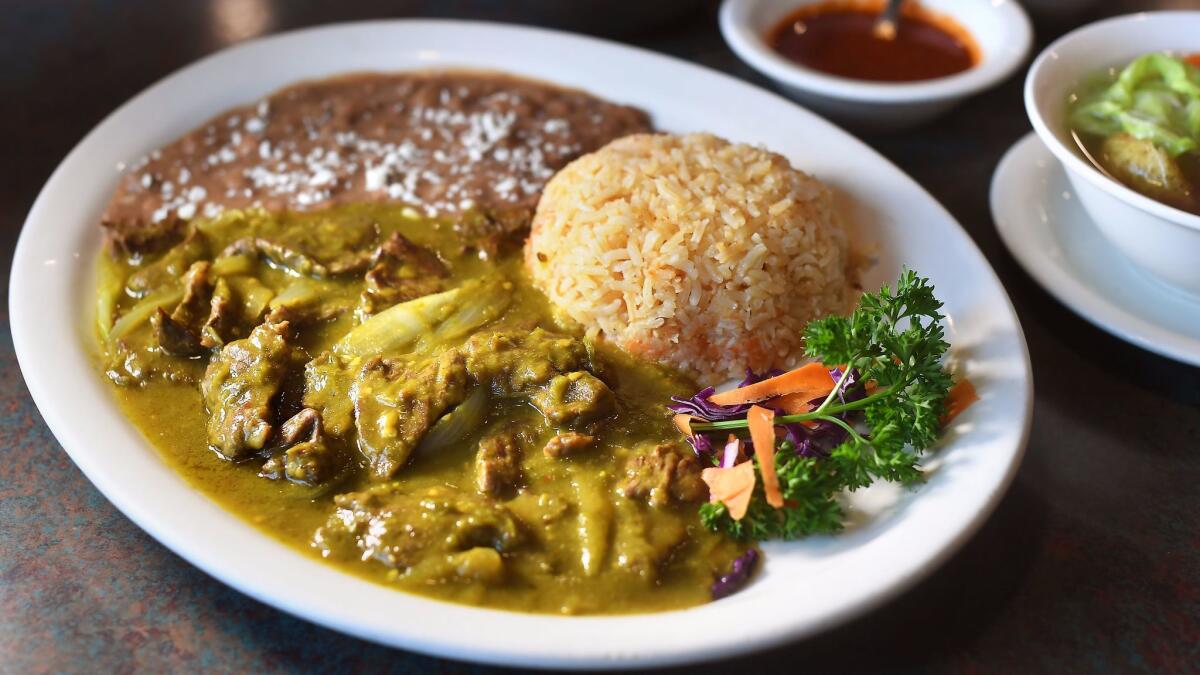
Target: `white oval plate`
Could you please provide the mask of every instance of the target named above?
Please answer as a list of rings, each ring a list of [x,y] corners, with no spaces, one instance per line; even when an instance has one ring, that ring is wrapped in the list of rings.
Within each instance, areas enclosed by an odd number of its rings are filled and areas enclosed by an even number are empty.
[[[990,195],[993,218],[1003,241],[1022,267],[1047,291],[1086,320],[1109,333],[1152,352],[1200,367],[1200,301],[1165,285],[1142,273],[1104,238],[1076,198],[1061,164],[1032,132],[1007,151],[995,170]]]
[[[1031,380],[1025,342],[1010,302],[987,262],[951,216],[912,180],[856,139],[783,99],[735,79],[681,61],[594,39],[534,29],[444,21],[389,21],[316,28],[247,43],[202,60],[154,85],[109,116],[70,153],[45,185],[24,226],[13,265],[10,302],[15,348],[30,390],[53,433],[87,476],[118,508],[159,541],[210,574],[249,595],[293,614],[369,640],[448,657],[512,665],[555,667],[632,667],[696,661],[750,651],[814,633],[872,608],[930,572],[973,532],[996,504],[1020,461],[1030,420]],[[226,108],[248,102],[294,81],[349,71],[427,68],[435,65],[494,68],[590,90],[603,97],[648,109],[660,128],[675,131],[705,130],[740,141],[765,144],[834,186],[847,217],[859,223],[884,252],[867,283],[893,279],[903,262],[931,277],[948,308],[951,340],[982,397],[952,430],[929,481],[862,525],[844,535],[765,547],[766,566],[753,585],[729,599],[688,610],[649,615],[569,617],[521,614],[436,602],[354,578],[275,541],[212,502],[173,472],[122,414],[88,354],[93,259],[102,239],[96,221],[116,183],[115,167],[164,144]]]

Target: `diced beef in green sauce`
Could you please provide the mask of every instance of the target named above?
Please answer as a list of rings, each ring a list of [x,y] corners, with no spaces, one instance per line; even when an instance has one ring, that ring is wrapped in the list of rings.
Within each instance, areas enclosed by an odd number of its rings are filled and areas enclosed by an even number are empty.
[[[697,502],[707,498],[708,490],[701,478],[702,467],[694,454],[673,443],[639,444],[625,463],[625,476],[618,487],[618,491],[629,499],[644,501],[654,506],[663,506],[675,502]]]
[[[151,323],[159,349],[172,356],[193,357],[203,355],[207,350],[201,339],[201,331],[208,318],[213,287],[209,272],[211,264],[206,261],[197,261],[190,266],[182,278],[183,294],[181,301],[170,314],[160,307],[151,318]]]
[[[523,452],[524,440],[519,433],[511,430],[505,430],[489,434],[480,440],[475,462],[476,472],[476,484],[480,493],[496,496],[511,494],[516,490],[523,478],[521,463]]]
[[[347,437],[354,429],[354,402],[350,394],[353,378],[335,355],[326,351],[307,363],[304,370],[304,386],[303,405],[320,411],[324,430],[329,434],[340,437]]]
[[[164,309],[160,308],[150,318],[151,325],[158,348],[169,356],[194,357],[203,355],[206,351],[198,335],[191,331],[186,325],[174,320]]]
[[[138,242],[136,255],[115,255],[107,268],[97,318],[109,376],[130,413],[197,482],[261,526],[352,571],[420,593],[481,605],[571,614],[681,607],[707,600],[709,581],[741,550],[700,529],[694,505],[708,496],[695,458],[684,447],[665,442],[678,436],[661,404],[691,383],[584,338],[557,317],[522,272],[518,238],[488,215],[436,222],[388,207],[358,206],[329,213],[229,213]],[[215,470],[212,449],[232,463]]]
[[[556,435],[547,442],[543,449],[544,455],[549,458],[560,459],[577,455],[593,446],[596,440],[594,436],[573,432],[564,432]]]
[[[136,298],[177,282],[185,273],[193,263],[203,260],[209,253],[207,244],[203,236],[193,228],[188,228],[183,240],[173,246],[154,261],[143,265],[132,272],[126,282],[126,287]]]
[[[546,418],[555,427],[582,427],[610,415],[614,409],[615,399],[611,391],[605,383],[587,371],[573,371],[563,374],[554,376],[543,386],[531,392],[530,401]]]
[[[608,386],[589,371],[594,368],[585,344],[579,339],[536,328],[527,332],[512,331],[475,334],[464,345],[467,367],[476,380],[489,383],[494,393],[503,396],[525,396],[555,426],[581,427],[614,413],[615,398]]]
[[[442,414],[465,399],[469,380],[462,355],[456,350],[448,350],[436,357],[416,364],[397,359],[375,358],[364,365],[351,390],[354,407],[359,449],[369,462],[371,473],[378,479],[390,478],[405,464],[421,439]]]
[[[222,346],[228,341],[236,338],[240,328],[237,301],[231,286],[224,278],[218,278],[214,284],[210,300],[210,308],[209,315],[201,328],[199,339],[202,345],[209,348],[217,348]]]
[[[287,270],[297,275],[322,280],[344,275],[360,274],[368,268],[379,234],[377,228],[369,223],[359,221],[339,222],[319,220],[304,227],[288,227],[288,222],[250,217],[246,220],[232,219],[219,221],[210,226],[215,234],[232,235],[240,237],[225,247],[222,256],[244,255],[258,258],[274,267]]]
[[[520,523],[506,507],[488,498],[443,487],[433,487],[410,492],[400,483],[384,483],[362,491],[336,496],[336,511],[314,535],[314,544],[327,556],[345,560],[374,560],[407,576],[427,580],[431,583],[461,580],[500,584],[506,575],[503,555],[521,548],[527,538]]]
[[[432,252],[411,242],[399,233],[393,233],[375,252],[370,269],[365,273],[365,281],[360,303],[360,315],[364,318],[371,316],[393,305],[444,290],[444,280],[450,274],[445,264]]]
[[[222,251],[222,256],[258,256],[272,266],[289,270],[297,275],[312,277],[318,279],[327,279],[334,275],[328,267],[306,254],[296,249],[263,237],[251,237],[238,240]]]
[[[260,475],[271,478],[285,478],[293,482],[306,485],[315,485],[326,481],[341,470],[341,456],[323,432],[320,412],[306,407],[284,423],[279,430],[280,443],[283,451],[270,459],[264,465]]]
[[[286,322],[261,324],[248,337],[225,345],[208,366],[201,384],[201,390],[209,417],[207,429],[210,446],[229,459],[239,459],[264,448],[274,429],[273,401],[301,353],[294,344],[291,326]]]

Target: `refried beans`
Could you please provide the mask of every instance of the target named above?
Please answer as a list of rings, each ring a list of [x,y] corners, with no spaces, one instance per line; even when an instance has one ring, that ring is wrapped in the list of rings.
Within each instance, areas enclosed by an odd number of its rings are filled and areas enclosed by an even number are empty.
[[[527,226],[545,182],[566,163],[616,138],[650,129],[649,117],[641,110],[600,100],[585,93],[499,74],[455,71],[384,74],[356,74],[290,86],[258,102],[225,112],[174,142],[127,166],[102,220],[116,246],[134,252],[174,238],[192,217],[214,217],[225,209],[257,207],[273,211],[306,211],[343,204],[386,201],[406,204],[429,216],[450,217],[467,212],[484,213],[504,234]]]

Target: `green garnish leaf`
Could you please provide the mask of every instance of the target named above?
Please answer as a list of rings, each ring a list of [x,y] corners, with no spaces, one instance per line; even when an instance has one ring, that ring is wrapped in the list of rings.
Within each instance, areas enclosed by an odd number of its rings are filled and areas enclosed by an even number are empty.
[[[918,465],[919,455],[939,439],[946,398],[952,382],[942,362],[948,346],[943,331],[941,306],[928,280],[905,268],[893,289],[885,285],[878,292],[864,294],[857,309],[848,317],[833,316],[811,322],[805,331],[806,354],[826,364],[837,364],[846,372],[857,372],[857,383],[874,382],[874,391],[861,398],[844,397],[841,383],[813,412],[775,417],[775,424],[814,422],[840,425],[846,432],[846,440],[832,449],[827,456],[802,456],[795,452],[787,440],[775,448],[776,471],[786,504],[778,510],[767,504],[760,479],[757,484],[747,514],[735,522],[720,502],[701,506],[700,517],[706,526],[740,539],[793,539],[813,534],[834,532],[840,529],[845,515],[837,497],[845,490],[861,489],[880,479],[908,484],[920,481],[923,475]],[[745,419],[734,419],[707,423],[693,422],[694,432],[734,430],[748,426]]]

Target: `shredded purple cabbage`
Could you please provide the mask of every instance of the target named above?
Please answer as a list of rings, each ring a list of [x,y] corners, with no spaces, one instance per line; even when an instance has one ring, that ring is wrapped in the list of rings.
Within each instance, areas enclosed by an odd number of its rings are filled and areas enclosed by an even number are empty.
[[[739,452],[741,444],[735,439],[732,441],[727,441],[723,452],[720,466],[723,468],[730,468],[736,465],[740,453]]]
[[[839,401],[843,404],[853,402],[866,397],[866,389],[860,381],[861,375],[857,369],[852,369],[847,378],[838,392]],[[842,376],[842,371],[835,367],[829,371],[836,383]]]
[[[751,404],[721,405],[712,403],[709,399],[715,392],[715,388],[709,385],[688,399],[672,397],[673,403],[666,407],[676,414],[687,414],[706,422],[721,421],[744,418],[750,408]],[[689,441],[697,455],[704,456],[711,455],[715,450],[710,439],[703,434],[694,434]],[[745,378],[737,384],[737,389],[781,374],[785,371],[774,369],[759,374],[747,369]]]
[[[758,382],[785,374],[786,371],[779,369],[770,369],[760,374],[755,374],[752,369],[747,369],[744,379],[738,383],[737,388],[745,387]]]
[[[827,457],[833,449],[845,441],[848,434],[843,428],[832,422],[821,420],[817,420],[812,428],[802,424],[789,424],[783,425],[786,431],[786,439],[792,442],[798,455],[808,457]]]
[[[733,561],[729,572],[717,578],[711,587],[712,598],[716,600],[726,597],[742,589],[748,582],[757,564],[760,555],[757,549],[751,548]]]
[[[715,387],[708,386],[688,399],[672,397],[673,404],[666,406],[675,413],[688,414],[706,421],[720,421],[744,417],[750,408],[749,404],[735,405],[720,405],[712,403],[708,400],[715,392]]]
[[[827,457],[833,449],[844,442],[849,437],[844,428],[832,422],[817,419],[811,427],[803,424],[784,424],[787,439],[792,442],[798,455],[810,457],[816,456]],[[851,371],[837,393],[839,401],[843,404],[859,400],[866,396],[865,387],[861,385],[859,372],[855,369]],[[842,376],[842,371],[835,367],[829,371],[835,382],[839,381]],[[810,400],[810,405],[816,407],[823,403],[825,396]],[[849,423],[850,414],[844,413],[835,417]]]
[[[693,396],[687,399],[672,397],[673,404],[666,406],[675,413],[689,414],[710,422],[742,418],[749,410],[752,404],[724,405],[714,404],[709,399],[715,392],[715,388],[710,386],[703,389]],[[783,374],[782,370],[774,369],[758,374],[748,369],[745,378],[737,384],[736,388],[744,387]]]
[[[706,422],[720,421],[744,418],[750,408],[751,404],[728,405],[713,404],[709,399],[715,392],[715,388],[709,385],[688,399],[672,397],[673,403],[666,408],[677,414],[687,414]],[[712,455],[715,451],[712,441],[703,434],[694,434],[688,441],[697,455],[704,457]],[[782,374],[783,371],[771,370],[758,374],[748,369],[745,378],[736,386],[740,388]]]
[[[702,457],[712,455],[715,451],[710,438],[706,435],[697,433],[692,435],[688,440],[696,454]]]
[[[832,450],[846,440],[847,432],[837,424],[826,421],[817,421],[812,428],[798,423],[780,425],[785,429],[785,437],[793,443],[796,453],[802,456],[828,456]],[[715,387],[708,386],[687,399],[672,397],[673,404],[667,406],[672,412],[691,415],[701,421],[710,422],[745,418],[752,404],[726,405],[713,404],[709,399],[715,392]],[[866,396],[865,388],[860,381],[860,373],[853,369],[837,393],[838,399],[842,404],[856,401]],[[717,449],[705,434],[697,433],[688,440],[698,456],[711,457],[717,453]],[[742,387],[784,374],[782,370],[772,369],[759,374],[747,369],[745,378],[736,386]],[[842,376],[842,370],[835,367],[828,372],[836,383]],[[742,440],[748,453],[752,453],[753,447],[752,440],[747,438]],[[825,397],[819,397],[810,402],[814,407],[821,404]],[[725,466],[724,453],[717,457],[721,466]],[[840,415],[839,419],[848,420],[849,415]],[[778,409],[776,414],[786,414]]]

